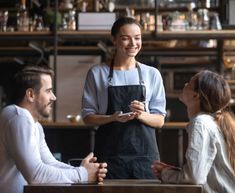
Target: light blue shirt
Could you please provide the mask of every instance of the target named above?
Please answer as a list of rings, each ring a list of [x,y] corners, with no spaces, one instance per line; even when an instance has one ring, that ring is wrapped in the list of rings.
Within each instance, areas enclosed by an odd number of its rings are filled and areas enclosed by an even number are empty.
[[[203,185],[204,193],[235,193],[235,176],[233,172],[232,168],[227,156],[226,146],[223,135],[213,117],[207,114],[199,114],[193,118],[187,128],[188,136],[188,147],[186,153],[186,162],[181,171],[170,170],[166,169],[162,171],[162,181],[170,183],[186,183],[201,184]]]
[[[104,64],[99,64],[92,67],[88,72],[85,83],[82,101],[82,109],[81,113],[83,118],[90,114],[106,114],[108,103],[108,78],[110,69],[108,65]],[[165,115],[166,113],[165,109],[166,105],[165,92],[161,75],[159,71],[155,68],[139,63],[145,87],[146,87],[146,101],[145,107],[147,112]],[[139,77],[137,68],[127,70],[114,70],[113,73],[112,86],[122,85],[139,85]]]

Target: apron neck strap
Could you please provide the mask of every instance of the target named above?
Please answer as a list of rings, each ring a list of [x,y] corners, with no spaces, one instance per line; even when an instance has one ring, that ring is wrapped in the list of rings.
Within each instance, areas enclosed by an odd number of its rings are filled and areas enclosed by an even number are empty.
[[[136,62],[136,66],[138,71],[139,79],[139,81],[140,85],[144,85],[144,81],[142,75],[141,69],[138,63],[139,62]]]
[[[112,59],[110,64],[109,77],[108,75],[109,81],[112,79],[113,75],[114,59]]]

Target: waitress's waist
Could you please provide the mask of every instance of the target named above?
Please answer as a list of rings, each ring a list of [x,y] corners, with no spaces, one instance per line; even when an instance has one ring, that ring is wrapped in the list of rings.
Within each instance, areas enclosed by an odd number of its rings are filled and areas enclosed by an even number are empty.
[[[155,160],[159,158],[159,155],[157,154],[153,154],[155,155],[145,155],[141,156],[137,155],[113,155],[107,156],[103,155],[97,156],[100,158],[98,159],[105,160],[109,159],[107,160],[118,159],[123,159],[127,160],[130,159],[128,160],[138,159],[151,160]]]
[[[103,144],[95,145],[95,155],[98,156],[102,156],[106,157],[106,156],[110,157],[115,156],[119,156],[126,157],[124,156],[141,157],[146,157],[158,155],[159,153],[157,145],[153,145],[153,144],[145,146],[141,146],[129,145],[128,147],[128,141],[125,145],[121,146],[118,143],[116,146],[112,144],[106,144],[108,145]]]

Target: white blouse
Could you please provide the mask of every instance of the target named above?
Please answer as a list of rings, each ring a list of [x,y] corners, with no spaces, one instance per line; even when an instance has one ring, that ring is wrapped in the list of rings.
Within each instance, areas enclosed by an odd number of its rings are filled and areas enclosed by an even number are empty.
[[[170,170],[166,169],[162,171],[162,181],[170,183],[185,183],[202,184],[204,189],[204,193],[235,193],[235,176],[230,163],[227,155],[226,146],[223,135],[219,129],[217,124],[212,116],[207,114],[200,114],[192,118],[187,128],[188,136],[188,147],[186,153],[186,162],[181,171]]]

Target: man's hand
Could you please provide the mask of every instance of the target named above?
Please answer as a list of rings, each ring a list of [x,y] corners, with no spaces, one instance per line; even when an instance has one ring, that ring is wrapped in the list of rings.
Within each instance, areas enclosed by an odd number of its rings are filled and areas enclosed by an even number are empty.
[[[98,179],[98,183],[101,184],[102,184],[105,177],[106,177],[107,169],[107,163],[100,163],[100,164],[98,172],[98,177],[97,175]]]
[[[85,167],[88,173],[88,182],[97,182],[97,181],[102,183],[104,178],[106,177],[107,169],[107,164],[105,163],[94,163],[98,160],[97,159],[92,152],[89,155],[82,160],[81,166]]]

